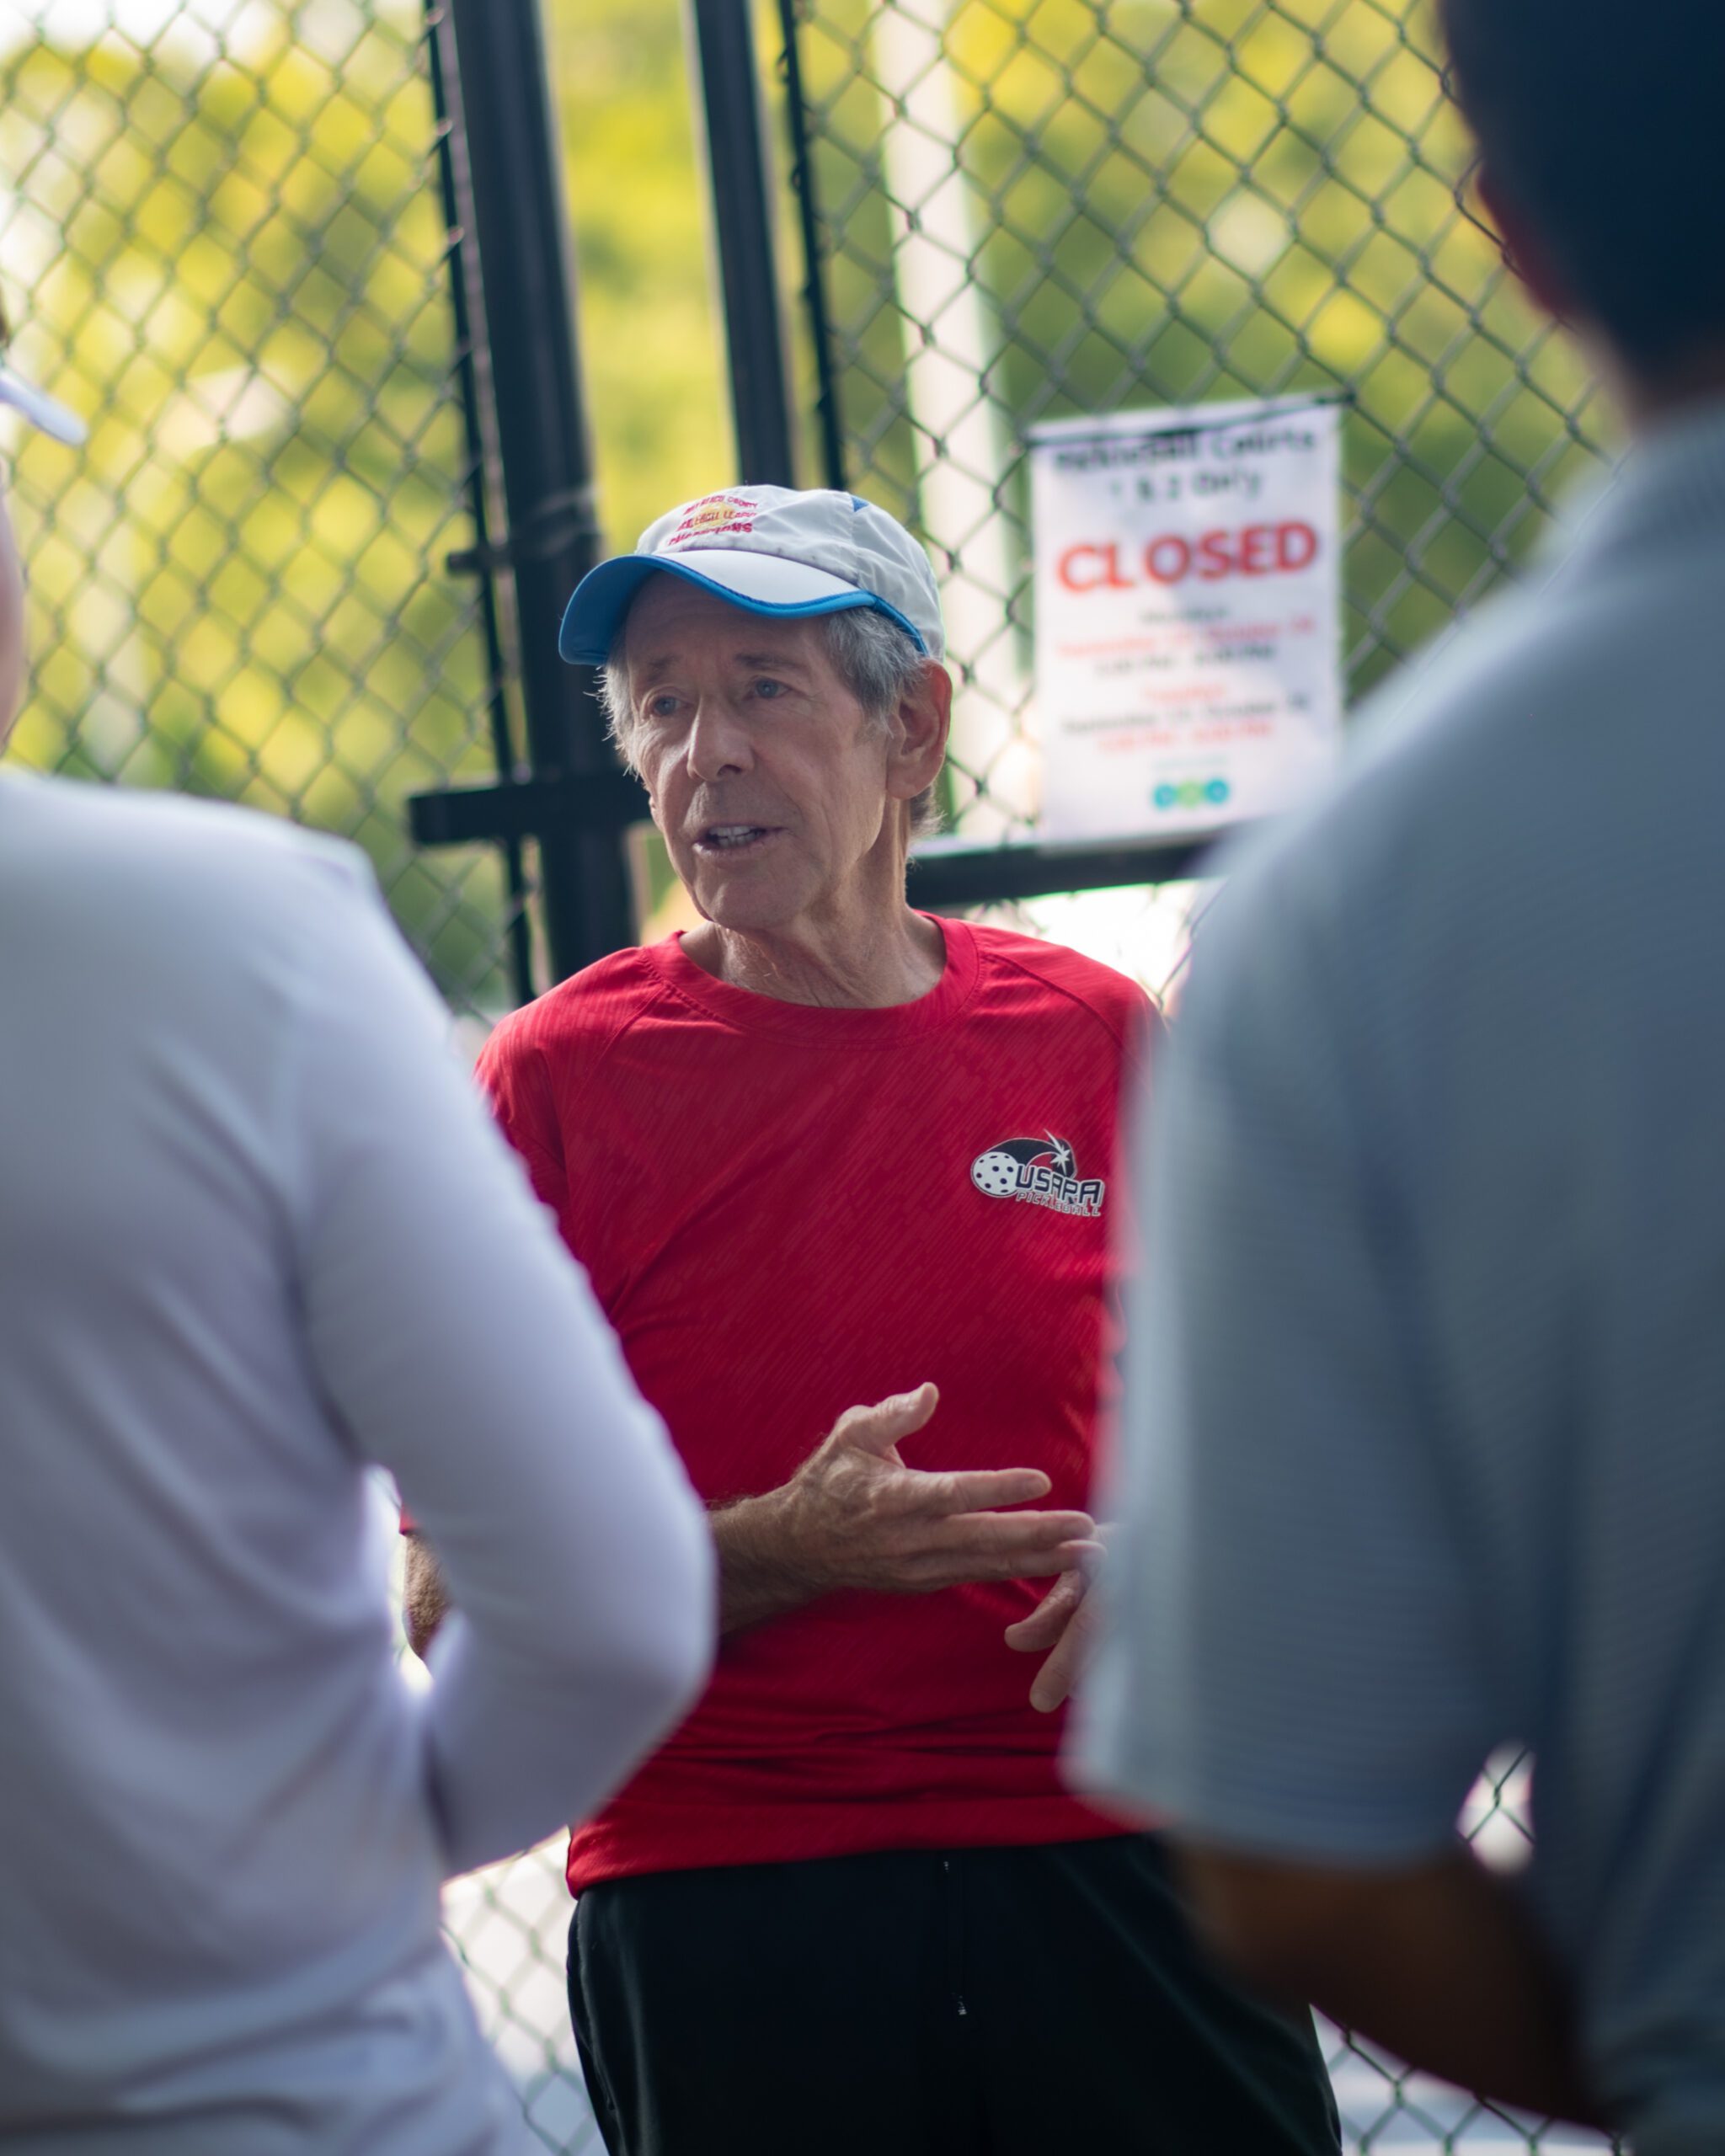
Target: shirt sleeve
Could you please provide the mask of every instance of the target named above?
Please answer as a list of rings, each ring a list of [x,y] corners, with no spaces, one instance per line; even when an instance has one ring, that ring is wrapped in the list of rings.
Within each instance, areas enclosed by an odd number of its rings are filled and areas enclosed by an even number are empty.
[[[658,1419],[640,1399],[590,1289],[446,1045],[446,1017],[377,900],[330,873],[303,910],[308,973],[294,1030],[286,1113],[296,1154],[289,1200],[307,1348],[326,1397],[360,1453],[392,1470],[414,1523],[434,1541],[457,1611],[433,1647],[427,1728],[429,1787],[453,1873],[525,1847],[608,1796],[692,1701],[708,1668],[714,1622],[713,1560],[705,1518]]]
[[[476,1064],[473,1077],[489,1103],[494,1121],[524,1162],[530,1182],[542,1202],[560,1222],[567,1207],[569,1180],[561,1135],[542,1054],[537,1048],[526,1047],[506,1022],[492,1034]]]
[[[1148,1256],[1129,1287],[1125,1390],[1103,1513],[1120,1521],[1105,1575],[1106,1639],[1081,1705],[1073,1771],[1081,1785],[1221,1845],[1299,1860],[1386,1865],[1415,1860],[1448,1841],[1466,1791],[1500,1732],[1493,1726],[1456,1492],[1445,1476],[1423,1405],[1391,1195],[1370,1171],[1369,1066],[1351,1054],[1345,998],[1330,995],[1286,908],[1257,893],[1202,947],[1185,1011],[1156,1066],[1156,1104],[1140,1123],[1134,1176]]]

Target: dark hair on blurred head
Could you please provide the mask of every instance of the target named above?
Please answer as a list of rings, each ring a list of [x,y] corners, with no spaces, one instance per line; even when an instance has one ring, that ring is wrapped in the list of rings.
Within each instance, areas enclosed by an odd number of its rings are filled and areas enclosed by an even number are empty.
[[[1440,0],[1460,100],[1480,139],[1487,170],[1530,224],[1579,307],[1604,329],[1632,367],[1658,371],[1701,342],[1725,334],[1725,189],[1720,185],[1719,141],[1725,86],[1725,0]]]

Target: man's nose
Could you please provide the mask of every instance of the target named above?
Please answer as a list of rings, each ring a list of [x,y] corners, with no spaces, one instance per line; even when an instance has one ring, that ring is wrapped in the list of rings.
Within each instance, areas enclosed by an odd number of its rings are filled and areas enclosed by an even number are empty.
[[[690,774],[700,781],[710,782],[745,771],[752,764],[752,750],[747,729],[726,700],[721,697],[702,697],[687,738],[687,760]]]

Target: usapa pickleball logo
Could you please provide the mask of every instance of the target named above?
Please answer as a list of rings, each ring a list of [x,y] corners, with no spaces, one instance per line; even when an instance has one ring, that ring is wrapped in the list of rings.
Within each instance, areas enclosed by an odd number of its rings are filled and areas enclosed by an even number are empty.
[[[1005,1139],[983,1151],[972,1164],[969,1177],[977,1190],[989,1198],[1023,1202],[1069,1215],[1092,1219],[1101,1217],[1106,1189],[1103,1180],[1079,1177],[1073,1146],[1067,1141],[1046,1133],[1041,1138]]]

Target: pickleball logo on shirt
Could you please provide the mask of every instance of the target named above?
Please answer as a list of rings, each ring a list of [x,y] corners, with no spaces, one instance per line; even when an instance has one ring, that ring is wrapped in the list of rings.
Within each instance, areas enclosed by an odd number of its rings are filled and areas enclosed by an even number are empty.
[[[989,1198],[1019,1201],[1074,1216],[1093,1219],[1101,1217],[1106,1185],[1100,1179],[1083,1179],[1078,1175],[1073,1146],[1067,1141],[1047,1133],[1039,1138],[1005,1139],[988,1148],[971,1164],[970,1178],[976,1189]]]

